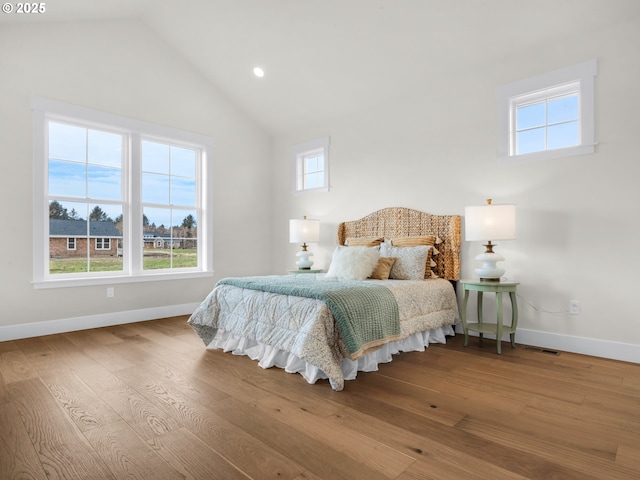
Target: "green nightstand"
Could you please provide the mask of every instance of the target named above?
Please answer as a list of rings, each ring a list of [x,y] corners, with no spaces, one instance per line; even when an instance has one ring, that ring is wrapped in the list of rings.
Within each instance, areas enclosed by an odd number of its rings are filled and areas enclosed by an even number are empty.
[[[517,327],[518,317],[516,294],[517,287],[520,282],[492,282],[476,280],[460,280],[464,290],[464,296],[461,314],[464,332],[464,346],[468,346],[468,331],[478,331],[481,343],[484,333],[496,334],[497,353],[501,355],[501,339],[503,334],[510,333],[511,345],[515,349],[515,335]],[[483,295],[486,291],[496,293],[497,323],[484,323],[482,311],[483,305]],[[467,323],[467,304],[470,291],[477,291],[477,311],[478,323]],[[503,326],[503,314],[502,293],[509,293],[512,307],[512,317],[510,326]]]

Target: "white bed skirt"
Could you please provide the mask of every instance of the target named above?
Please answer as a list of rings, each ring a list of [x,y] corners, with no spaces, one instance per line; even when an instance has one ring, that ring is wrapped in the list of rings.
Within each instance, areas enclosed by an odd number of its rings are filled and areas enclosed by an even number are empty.
[[[300,373],[308,383],[313,384],[318,380],[328,378],[324,372],[293,354],[246,337],[239,336],[227,331],[219,330],[207,349],[218,349],[238,355],[245,355],[254,360],[259,360],[258,365],[263,368],[278,367],[289,373]],[[418,332],[404,339],[386,344],[382,348],[355,361],[345,358],[340,365],[345,380],[352,380],[356,378],[358,371],[370,372],[377,371],[379,363],[388,363],[392,361],[392,355],[402,352],[417,351],[423,351],[431,343],[446,344],[446,335],[455,335],[454,328],[448,325],[433,330]],[[337,388],[330,379],[332,388]]]

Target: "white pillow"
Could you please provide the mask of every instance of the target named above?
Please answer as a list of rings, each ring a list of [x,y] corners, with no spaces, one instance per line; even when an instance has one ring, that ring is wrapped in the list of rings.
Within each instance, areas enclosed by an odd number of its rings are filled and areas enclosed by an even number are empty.
[[[424,280],[429,249],[434,247],[429,246],[395,247],[388,243],[382,243],[379,254],[383,257],[397,257],[391,270],[389,278],[393,279],[408,280]]]
[[[364,280],[368,278],[377,266],[380,255],[378,247],[353,246],[353,247],[338,246],[335,250],[332,256],[332,260],[328,271],[326,277],[344,280]]]

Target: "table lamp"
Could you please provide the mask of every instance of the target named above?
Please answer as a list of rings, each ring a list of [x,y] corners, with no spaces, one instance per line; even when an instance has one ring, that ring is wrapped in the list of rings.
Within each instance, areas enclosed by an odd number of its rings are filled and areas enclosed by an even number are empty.
[[[319,240],[319,220],[308,219],[305,215],[303,219],[290,219],[290,243],[302,243],[302,250],[295,255],[300,258],[295,262],[299,270],[310,270],[313,262],[308,258],[313,255],[307,248],[307,243],[317,243]]]
[[[492,200],[488,198],[486,206],[470,206],[465,208],[465,240],[470,241],[486,241],[486,251],[474,258],[482,263],[482,267],[475,269],[481,281],[488,281],[499,282],[505,270],[497,267],[496,262],[505,260],[504,257],[494,252],[492,240],[510,240],[516,238],[516,224],[515,205],[493,205]]]

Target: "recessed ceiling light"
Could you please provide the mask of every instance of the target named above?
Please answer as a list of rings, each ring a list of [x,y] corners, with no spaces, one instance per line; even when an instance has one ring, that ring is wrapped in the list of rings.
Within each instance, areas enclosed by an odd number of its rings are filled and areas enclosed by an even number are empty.
[[[263,69],[259,67],[255,67],[253,70],[254,75],[260,78],[264,77],[265,73]]]

